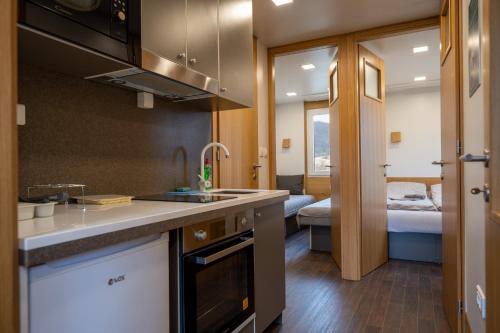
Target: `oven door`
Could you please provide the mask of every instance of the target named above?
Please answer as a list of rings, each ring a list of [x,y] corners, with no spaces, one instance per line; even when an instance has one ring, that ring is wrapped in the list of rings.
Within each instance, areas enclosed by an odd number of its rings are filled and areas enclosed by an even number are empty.
[[[254,268],[253,231],[186,255],[183,259],[184,269],[183,283],[184,305],[183,309],[184,321],[184,332],[189,333],[193,332],[200,333],[231,332],[246,320],[254,314]]]

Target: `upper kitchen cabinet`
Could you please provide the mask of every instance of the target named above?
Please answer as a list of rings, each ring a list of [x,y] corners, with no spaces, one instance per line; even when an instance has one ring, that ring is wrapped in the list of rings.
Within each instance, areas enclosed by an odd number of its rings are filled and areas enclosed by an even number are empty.
[[[187,64],[189,68],[213,78],[218,78],[218,0],[187,0],[187,57],[188,61]]]
[[[148,50],[157,55],[182,65],[186,66],[186,41],[187,35],[186,4],[186,0],[142,0],[141,17],[143,33],[141,39],[142,48]]]
[[[253,103],[253,41],[252,18],[252,0],[220,0],[219,6],[219,28],[220,56],[219,66],[220,96],[223,98],[220,104],[221,109],[231,108],[231,103],[226,103],[226,100],[244,106],[252,107]]]

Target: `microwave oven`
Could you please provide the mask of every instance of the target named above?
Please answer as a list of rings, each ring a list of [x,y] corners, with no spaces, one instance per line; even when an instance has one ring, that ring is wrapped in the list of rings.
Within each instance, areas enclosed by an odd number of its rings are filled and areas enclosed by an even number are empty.
[[[50,34],[71,42],[129,63],[135,63],[135,47],[140,47],[140,1],[126,0],[20,0],[19,17],[19,22],[25,25]]]

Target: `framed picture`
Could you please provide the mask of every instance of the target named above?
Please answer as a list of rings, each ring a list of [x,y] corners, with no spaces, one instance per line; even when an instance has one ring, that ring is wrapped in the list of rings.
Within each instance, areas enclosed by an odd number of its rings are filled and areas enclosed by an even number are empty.
[[[469,78],[469,97],[472,97],[481,84],[481,49],[480,26],[480,15],[479,0],[470,0],[468,11],[468,56]]]

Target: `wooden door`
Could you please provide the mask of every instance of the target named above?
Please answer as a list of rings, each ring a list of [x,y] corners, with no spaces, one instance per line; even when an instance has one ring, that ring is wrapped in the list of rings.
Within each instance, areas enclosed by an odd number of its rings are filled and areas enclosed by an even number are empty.
[[[365,275],[388,261],[387,234],[387,212],[385,171],[386,157],[385,128],[385,100],[384,61],[363,46],[359,45],[358,59],[359,73],[359,96],[360,130],[361,178],[361,276]]]
[[[1,284],[0,299],[0,332],[14,333],[19,331],[19,306],[17,241],[17,135],[15,106],[17,101],[17,57],[16,16],[17,2],[13,1],[3,1],[0,13],[0,33],[1,37],[0,52],[0,177],[0,280]]]
[[[218,166],[218,187],[223,188],[237,188],[241,189],[250,188],[258,188],[258,176],[259,172],[258,157],[258,133],[256,72],[257,60],[256,40],[254,38],[253,51],[253,64],[254,68],[253,75],[253,108],[247,108],[234,110],[222,111],[217,112],[214,122],[216,122],[215,128],[218,133],[214,137],[220,142],[227,146],[230,152],[230,158],[226,159],[221,154]]]
[[[340,200],[341,196],[340,191],[340,105],[338,78],[339,78],[339,55],[338,50],[330,65],[329,78],[329,101],[330,123],[330,167],[331,208],[331,237],[332,257],[340,269],[342,269],[341,252],[341,231]]]
[[[442,2],[441,15],[441,118],[442,196],[442,215],[443,231],[442,235],[443,249],[443,306],[449,325],[453,332],[458,332],[460,327],[459,304],[461,297],[461,278],[462,274],[461,261],[461,235],[460,212],[461,208],[460,195],[460,163],[458,159],[461,152],[457,147],[460,139],[460,106],[459,99],[460,84],[458,32],[458,0],[446,0]]]
[[[500,66],[498,62],[498,55],[500,51],[500,25],[498,21],[498,13],[500,9],[500,3],[495,0],[485,0],[483,8],[484,12],[485,42],[484,49],[485,53],[484,80],[486,86],[485,90],[486,130],[485,142],[489,147],[491,159],[487,169],[485,183],[490,185],[491,195],[487,206],[485,235],[486,241],[486,301],[487,305],[486,328],[487,333],[493,333],[500,332],[500,261],[499,257],[500,251],[500,94]]]

